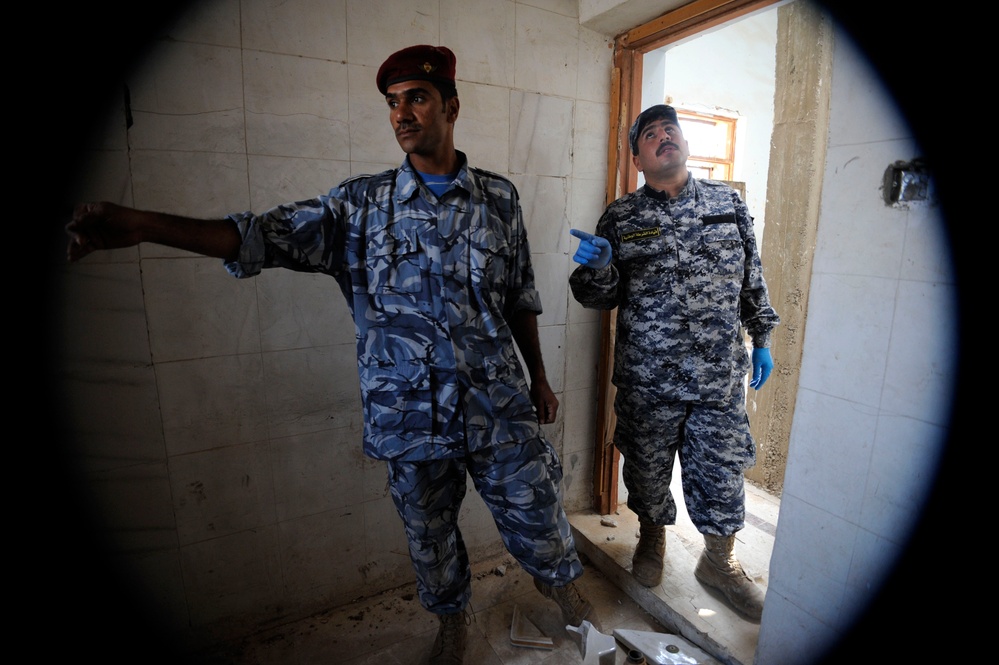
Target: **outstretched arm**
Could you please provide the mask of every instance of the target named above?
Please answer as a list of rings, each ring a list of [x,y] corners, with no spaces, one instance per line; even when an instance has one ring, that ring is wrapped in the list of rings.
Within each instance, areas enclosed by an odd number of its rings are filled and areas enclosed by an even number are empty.
[[[75,208],[72,220],[64,227],[68,235],[67,256],[69,261],[74,262],[97,250],[106,250],[133,246],[143,242],[151,242],[229,261],[236,259],[241,243],[240,233],[234,224],[227,220],[202,220],[161,213],[138,210],[106,202],[80,204]]]
[[[511,317],[510,323],[514,338],[526,364],[531,380],[530,393],[541,424],[549,424],[555,422],[559,403],[550,386],[547,379],[539,342],[536,313],[522,308]]]

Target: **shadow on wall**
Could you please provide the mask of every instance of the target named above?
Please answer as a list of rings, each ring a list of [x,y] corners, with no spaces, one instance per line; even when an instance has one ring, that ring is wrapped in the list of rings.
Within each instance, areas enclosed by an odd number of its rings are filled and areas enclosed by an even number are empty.
[[[30,209],[28,225],[8,219],[8,226],[43,226],[43,254],[20,252],[18,268],[30,269],[28,296],[19,309],[29,314],[14,320],[31,322],[26,335],[11,338],[28,341],[14,382],[15,404],[11,412],[28,416],[30,434],[24,442],[9,434],[15,454],[14,529],[8,538],[11,547],[23,550],[12,573],[28,591],[12,607],[28,630],[40,628],[59,633],[35,644],[45,652],[70,654],[95,653],[105,662],[135,662],[132,644],[112,643],[102,635],[133,635],[146,663],[156,662],[158,657],[146,653],[149,644],[160,644],[140,606],[133,606],[127,586],[107,557],[90,558],[87,553],[102,551],[102,545],[79,501],[82,483],[67,453],[70,433],[62,430],[61,400],[56,387],[47,381],[58,299],[51,267],[62,262],[64,243],[62,229],[74,201],[67,200],[79,175],[77,161],[97,119],[104,115],[103,102],[114,95],[113,85],[141,55],[156,29],[182,12],[185,3],[152,2],[144,5],[142,11],[121,13],[117,7],[91,3],[66,6],[57,11],[26,8],[37,15],[22,24],[36,27],[31,66],[15,65],[9,94],[17,110],[8,120],[9,135],[18,146],[9,165],[28,187],[14,189],[18,206]],[[829,12],[850,32],[884,78],[933,164],[946,165],[936,172],[938,190],[948,225],[958,283],[961,341],[960,367],[949,444],[935,489],[909,549],[865,622],[843,644],[843,654],[864,644],[879,644],[877,624],[887,625],[926,603],[927,583],[956,569],[956,558],[965,545],[956,541],[953,554],[941,559],[937,533],[954,529],[949,520],[968,513],[948,510],[976,481],[955,482],[958,449],[980,438],[970,433],[977,410],[967,383],[969,356],[976,348],[970,338],[968,275],[978,261],[970,235],[983,219],[968,218],[974,223],[958,227],[958,200],[966,195],[954,164],[980,164],[982,155],[966,160],[959,129],[944,124],[932,100],[965,99],[966,93],[956,76],[933,76],[931,72],[961,71],[963,51],[913,52],[915,39],[929,30],[937,37],[956,33],[957,18],[943,12],[930,17],[912,12],[867,14],[857,8],[841,9],[832,4]],[[950,609],[965,606],[956,590],[944,607],[928,611],[926,627],[937,633],[969,620]],[[884,646],[896,653],[910,647],[897,644]],[[27,234],[19,233],[10,240],[22,243]],[[969,34],[961,42],[976,42]],[[971,559],[969,568],[983,565]]]

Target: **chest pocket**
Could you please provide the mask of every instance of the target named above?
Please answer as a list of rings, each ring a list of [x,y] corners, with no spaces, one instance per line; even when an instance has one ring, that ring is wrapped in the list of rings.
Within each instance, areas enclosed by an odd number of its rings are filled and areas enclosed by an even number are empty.
[[[496,292],[502,292],[508,282],[508,262],[516,259],[510,256],[511,248],[509,240],[504,232],[505,228],[496,218],[487,216],[479,218],[470,228],[468,266],[467,270],[471,284],[477,290]]]
[[[742,238],[734,214],[729,213],[713,215],[706,215],[701,218],[701,254],[707,265],[712,267],[712,271],[720,275],[741,277],[745,264],[745,251]]]
[[[382,232],[368,238],[366,246],[366,269],[368,292],[373,293],[418,293],[422,290],[423,280],[423,271],[421,267],[422,256],[419,245],[417,229],[413,226],[394,224],[384,228]]]
[[[626,297],[632,297],[660,293],[671,290],[671,286],[674,279],[677,265],[677,253],[670,236],[659,233],[655,235],[646,234],[644,230],[632,231],[622,231],[618,252],[619,256],[618,263],[621,269]]]

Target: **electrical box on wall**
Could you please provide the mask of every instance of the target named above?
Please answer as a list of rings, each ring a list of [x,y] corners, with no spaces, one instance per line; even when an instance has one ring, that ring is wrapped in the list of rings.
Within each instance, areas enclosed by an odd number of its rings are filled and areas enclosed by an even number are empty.
[[[887,168],[883,177],[882,191],[886,204],[899,207],[916,202],[928,202],[931,198],[931,179],[929,171],[924,161],[920,159],[916,159],[909,161],[896,161]]]

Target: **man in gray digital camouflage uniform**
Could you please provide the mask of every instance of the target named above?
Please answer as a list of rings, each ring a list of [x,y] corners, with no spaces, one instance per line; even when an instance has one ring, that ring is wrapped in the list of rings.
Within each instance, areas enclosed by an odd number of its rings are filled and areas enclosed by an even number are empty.
[[[675,454],[680,458],[685,505],[692,521],[705,538],[705,547],[694,572],[699,581],[722,592],[734,608],[753,621],[762,617],[763,594],[745,573],[734,555],[735,533],[744,527],[745,503],[743,471],[755,463],[755,446],[751,437],[745,405],[744,379],[752,371],[751,387],[760,389],[772,370],[769,336],[780,320],[770,303],[748,209],[735,190],[721,183],[693,178],[685,165],[690,152],[673,108],[660,104],[641,112],[628,133],[634,162],[645,178],[645,186],[612,202],[598,222],[595,235],[572,229],[581,242],[573,259],[580,264],[569,279],[574,297],[587,308],[618,309],[613,382],[617,389],[615,444],[621,452],[629,506],[640,519],[640,536],[633,559],[633,576],[645,586],[657,586],[662,580],[665,546],[664,525],[675,524],[676,506],[669,488]],[[752,340],[753,352],[747,353],[744,330]]]
[[[337,281],[354,318],[364,418],[364,451],[371,457],[387,461],[391,494],[405,526],[421,604],[440,618],[440,628],[430,656],[430,663],[463,663],[467,630],[465,610],[471,593],[468,556],[457,524],[468,474],[490,511],[507,548],[533,577],[538,591],[558,604],[566,624],[597,623],[595,613],[574,582],[583,572],[560,497],[561,464],[538,424],[554,422],[559,404],[547,381],[539,345],[536,317],[541,310],[517,191],[508,179],[473,167],[454,146],[453,129],[459,112],[453,52],[444,47],[418,45],[393,53],[378,70],[376,82],[387,103],[392,127],[406,158],[400,167],[374,175],[350,178],[317,199],[283,205],[259,215],[244,211],[220,220],[198,220],[98,203],[79,205],[69,226],[68,258],[73,262],[93,251],[151,241],[224,259],[226,269],[238,278],[250,277],[271,266],[328,274]],[[515,348],[521,350],[531,381],[529,386]]]

